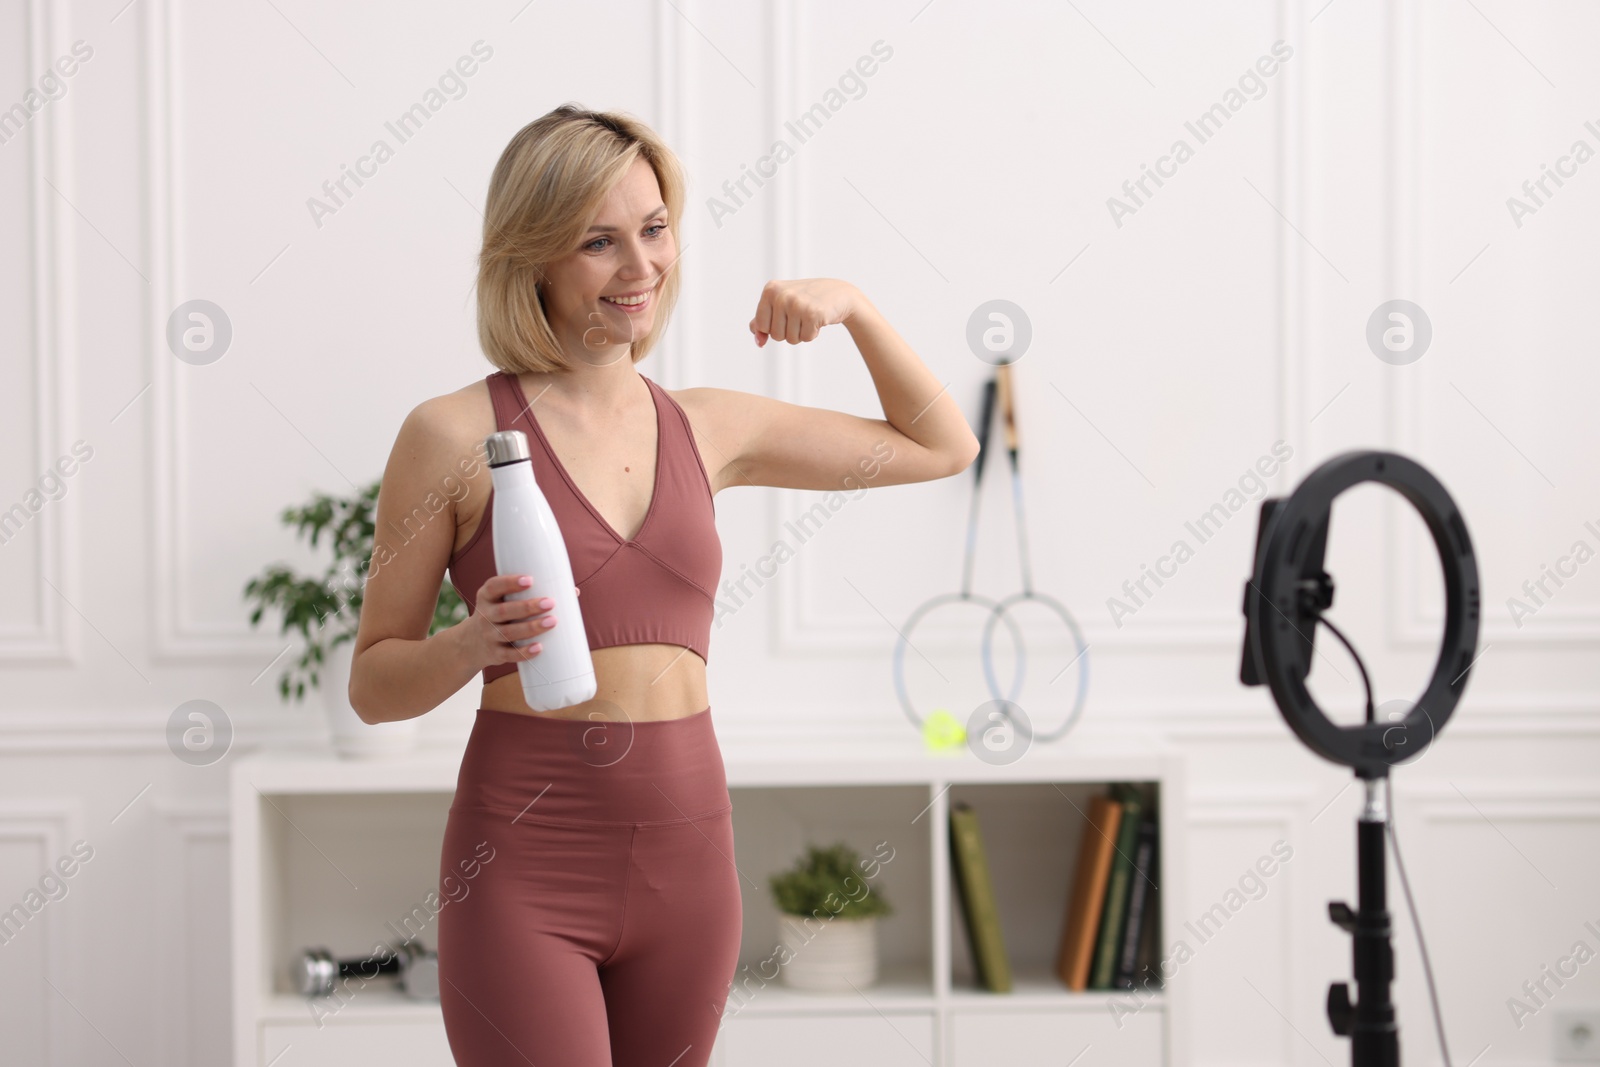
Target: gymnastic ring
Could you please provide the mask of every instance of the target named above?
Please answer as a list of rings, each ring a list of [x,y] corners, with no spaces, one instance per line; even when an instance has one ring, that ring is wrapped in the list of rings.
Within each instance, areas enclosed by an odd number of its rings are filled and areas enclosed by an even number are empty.
[[[909,642],[909,634],[923,617],[935,608],[953,602],[968,602],[988,610],[992,619],[997,605],[992,599],[976,594],[957,592],[935,596],[917,607],[899,631],[892,659],[894,684],[902,709],[913,724],[920,732],[925,722],[916,714],[909,697],[904,680],[904,651]],[[1020,691],[1025,671],[1025,659],[1022,635],[1015,622],[1008,615],[1007,620],[1018,650],[1016,673],[1012,687],[1012,698]],[[990,668],[986,673],[986,680],[992,697],[997,700],[1002,699],[997,691],[998,686],[993,677],[993,672]]]
[[[1056,741],[1069,730],[1081,714],[1086,698],[1088,674],[1087,645],[1075,620],[1063,604],[1047,594],[1024,590],[1010,595],[997,602],[985,627],[982,650],[982,658],[986,679],[992,692],[997,687],[992,654],[992,639],[995,622],[1001,617],[1011,620],[1010,607],[1014,604],[1026,600],[1042,604],[1054,612],[1066,626],[1072,635],[1078,654],[1072,662],[1080,665],[1077,693],[1070,712],[1061,727],[1048,734],[1037,733],[1033,736],[1040,741]],[[1009,701],[1016,704],[1016,689]],[[1013,634],[1017,632],[1016,623],[1011,621]],[[1020,641],[1018,655],[1022,657]]]

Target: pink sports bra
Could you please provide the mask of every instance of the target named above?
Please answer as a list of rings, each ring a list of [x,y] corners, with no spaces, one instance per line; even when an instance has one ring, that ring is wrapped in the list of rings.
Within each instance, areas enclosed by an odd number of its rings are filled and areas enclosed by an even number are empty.
[[[710,483],[685,411],[659,385],[644,377],[654,400],[658,431],[656,475],[650,505],[637,537],[625,541],[579,491],[535,420],[516,375],[497,371],[486,378],[498,430],[520,429],[527,435],[535,479],[553,511],[567,547],[590,649],[640,643],[667,643],[686,647],[707,661],[716,586],[720,577],[722,556]],[[472,611],[477,591],[495,572],[491,522],[494,499],[492,488],[473,538],[449,560],[449,579]],[[489,665],[483,672],[484,683],[517,671],[515,662]]]

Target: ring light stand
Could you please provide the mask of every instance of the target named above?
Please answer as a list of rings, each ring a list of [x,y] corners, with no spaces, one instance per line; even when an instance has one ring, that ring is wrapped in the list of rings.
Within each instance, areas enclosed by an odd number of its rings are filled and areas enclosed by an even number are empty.
[[[1389,992],[1394,973],[1390,916],[1386,906],[1385,833],[1388,817],[1384,788],[1391,766],[1417,756],[1445,725],[1463,691],[1476,649],[1479,627],[1480,591],[1474,553],[1463,518],[1441,483],[1416,462],[1391,452],[1353,451],[1333,457],[1311,472],[1287,500],[1272,497],[1262,502],[1253,575],[1245,590],[1246,631],[1239,679],[1245,686],[1267,684],[1287,724],[1300,740],[1321,757],[1352,768],[1365,787],[1366,799],[1358,824],[1358,909],[1338,900],[1329,904],[1329,919],[1353,936],[1353,965],[1358,999],[1352,1004],[1347,983],[1332,984],[1326,1010],[1335,1034],[1351,1037],[1352,1067],[1399,1067],[1398,1023]],[[1333,581],[1323,568],[1332,500],[1343,492],[1366,481],[1396,489],[1420,513],[1434,541],[1442,564],[1446,598],[1444,635],[1434,672],[1421,698],[1399,724],[1375,722],[1370,679],[1367,683],[1366,721],[1358,726],[1337,726],[1320,709],[1306,687],[1317,622],[1325,624],[1350,647],[1321,613],[1333,603]]]

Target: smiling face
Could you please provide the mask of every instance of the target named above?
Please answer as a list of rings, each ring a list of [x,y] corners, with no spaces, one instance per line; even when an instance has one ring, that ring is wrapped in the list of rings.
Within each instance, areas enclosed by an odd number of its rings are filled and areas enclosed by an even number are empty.
[[[605,198],[580,248],[546,266],[540,289],[546,314],[564,349],[571,357],[596,366],[631,357],[631,342],[647,335],[654,325],[660,285],[677,258],[676,237],[668,227],[668,215],[654,171],[646,160],[640,158]]]

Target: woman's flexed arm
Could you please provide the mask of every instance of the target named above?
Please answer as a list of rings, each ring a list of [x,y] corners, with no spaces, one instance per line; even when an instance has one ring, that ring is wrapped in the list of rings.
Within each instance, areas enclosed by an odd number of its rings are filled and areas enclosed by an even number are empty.
[[[823,327],[841,322],[849,331],[874,382],[885,417],[868,418],[731,390],[701,387],[683,392],[708,415],[703,430],[719,459],[718,481],[727,486],[757,485],[820,490],[903,484],[947,477],[966,469],[976,455],[979,445],[958,404],[920,357],[854,285],[833,278],[769,282],[763,289],[750,328],[759,347],[769,339],[799,345],[815,339]]]

